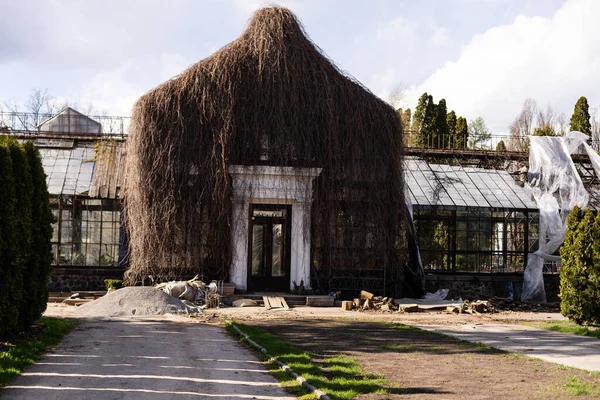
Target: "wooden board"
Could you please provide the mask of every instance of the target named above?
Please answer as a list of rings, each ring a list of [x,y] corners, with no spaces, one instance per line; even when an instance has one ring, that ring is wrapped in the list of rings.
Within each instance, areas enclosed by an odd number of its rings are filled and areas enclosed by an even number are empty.
[[[288,311],[289,307],[287,303],[283,297],[277,296],[263,296],[264,307],[268,310],[273,309],[284,309]]]
[[[329,296],[310,296],[306,298],[306,306],[313,307],[333,307],[335,304],[335,300],[333,297]]]

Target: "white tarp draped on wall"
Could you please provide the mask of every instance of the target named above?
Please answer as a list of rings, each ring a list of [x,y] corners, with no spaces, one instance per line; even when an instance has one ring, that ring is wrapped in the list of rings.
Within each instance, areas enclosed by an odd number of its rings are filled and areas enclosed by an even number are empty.
[[[587,153],[596,175],[600,177],[600,156],[587,144],[588,136],[578,131],[574,131],[562,137],[550,136],[540,137],[530,135],[529,164],[529,171],[528,180],[535,200],[540,210],[539,225],[539,247],[537,251],[529,254],[526,270],[525,268],[521,301],[529,301],[546,302],[543,274],[543,266],[545,261],[555,261],[560,262],[560,256],[553,255],[563,242],[566,234],[566,221],[569,213],[576,204],[581,208],[586,208],[589,200],[589,196],[570,155],[581,151]]]

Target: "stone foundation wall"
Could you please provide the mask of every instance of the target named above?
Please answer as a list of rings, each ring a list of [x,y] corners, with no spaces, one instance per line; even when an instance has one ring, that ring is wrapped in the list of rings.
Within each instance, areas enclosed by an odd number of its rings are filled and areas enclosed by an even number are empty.
[[[49,291],[53,292],[70,291],[89,291],[106,290],[104,279],[122,279],[124,271],[122,268],[97,268],[89,267],[85,268],[77,267],[53,267],[48,286]]]
[[[434,292],[440,289],[451,289],[447,298],[474,298],[481,297],[483,298],[493,296],[511,298],[514,300],[520,300],[523,281],[523,275],[517,275],[425,275],[425,288],[427,292]],[[559,275],[546,275],[544,280],[547,300],[549,302],[554,302],[559,301],[558,295],[559,291]]]

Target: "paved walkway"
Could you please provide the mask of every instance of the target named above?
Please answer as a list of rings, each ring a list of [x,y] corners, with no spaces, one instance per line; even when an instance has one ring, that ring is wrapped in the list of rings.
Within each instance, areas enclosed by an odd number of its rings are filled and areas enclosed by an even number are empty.
[[[82,321],[76,330],[66,336],[58,346],[42,360],[29,368],[0,392],[0,399],[54,400],[79,398],[88,399],[142,399],[146,400],[219,398],[224,399],[293,399],[266,370],[253,354],[225,334],[221,328],[202,324],[161,321],[128,320],[124,321]]]
[[[498,349],[522,354],[547,361],[590,371],[600,371],[600,339],[555,332],[519,325],[493,324],[436,325],[416,325],[416,327],[427,330],[445,334],[474,343],[482,343]]]

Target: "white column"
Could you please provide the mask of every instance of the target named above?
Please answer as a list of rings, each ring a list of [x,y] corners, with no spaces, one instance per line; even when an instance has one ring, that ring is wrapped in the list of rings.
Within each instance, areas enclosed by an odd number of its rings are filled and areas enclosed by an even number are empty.
[[[292,207],[291,252],[290,281],[290,289],[293,289],[293,280],[299,285],[303,279],[305,289],[310,289],[310,215],[311,205],[310,201],[301,200],[294,202]]]
[[[233,199],[233,206],[231,233],[232,255],[232,267],[230,271],[230,281],[236,285],[236,289],[243,291],[247,291],[247,274],[249,222],[248,214],[249,212],[249,205],[248,201],[239,199]]]

